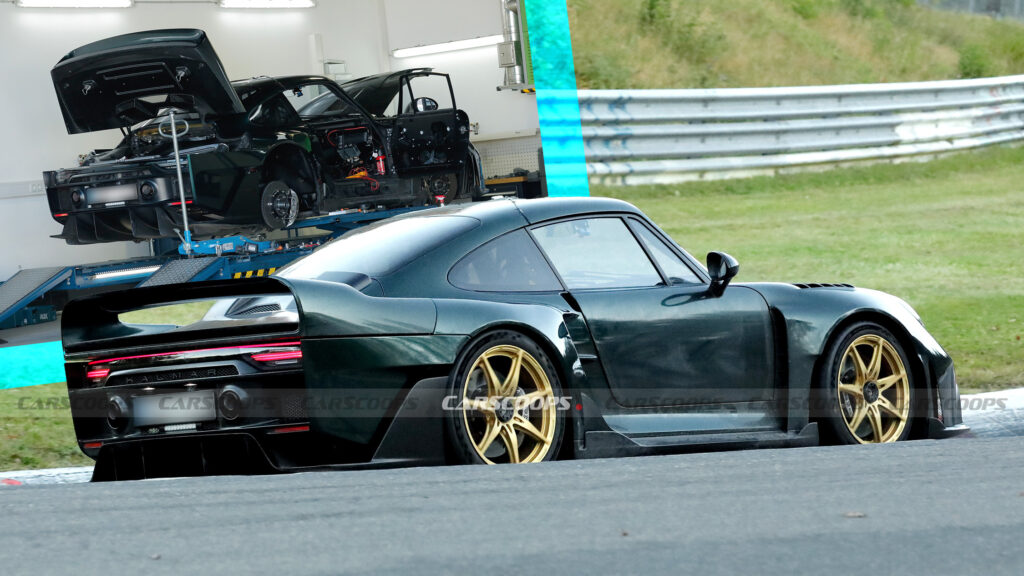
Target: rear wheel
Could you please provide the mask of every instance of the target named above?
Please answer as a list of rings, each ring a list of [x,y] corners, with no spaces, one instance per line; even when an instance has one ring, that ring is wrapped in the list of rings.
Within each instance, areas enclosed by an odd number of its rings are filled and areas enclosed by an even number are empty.
[[[465,350],[449,380],[449,393],[457,398],[457,408],[447,413],[447,431],[453,454],[459,462],[492,464],[505,463],[530,463],[551,460],[557,454],[564,428],[564,411],[560,410],[561,387],[558,376],[547,356],[535,342],[520,333],[502,330],[493,332],[479,339]]]
[[[910,435],[913,400],[913,378],[906,355],[897,339],[882,326],[864,321],[849,327],[832,343],[827,354],[828,362],[820,383],[825,412],[824,419],[828,429],[839,442],[849,444],[888,443],[905,439]]]

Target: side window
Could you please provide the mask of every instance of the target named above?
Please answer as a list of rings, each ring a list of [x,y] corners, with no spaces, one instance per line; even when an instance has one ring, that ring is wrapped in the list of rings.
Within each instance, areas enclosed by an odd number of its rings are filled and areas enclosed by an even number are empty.
[[[296,110],[300,110],[319,96],[325,93],[327,89],[324,86],[315,84],[297,86],[296,88],[282,92],[290,104]]]
[[[660,275],[623,221],[615,217],[604,217],[568,221],[536,228],[533,235],[560,275],[568,288],[613,288],[653,286],[663,283]]]
[[[635,220],[630,220],[630,225],[653,256],[655,260],[672,284],[694,283],[701,284],[701,280],[680,258],[669,246],[645,225]]]
[[[258,106],[249,113],[249,121],[253,126],[269,130],[283,130],[299,124],[301,120],[285,95],[278,94]]]
[[[429,112],[437,110],[447,110],[454,109],[454,104],[448,76],[439,74],[423,74],[409,77],[402,81],[402,102],[403,110],[397,112],[401,114],[414,114],[418,112]]]
[[[457,263],[450,271],[448,277],[450,283],[459,288],[476,291],[495,292],[524,292],[561,290],[561,285],[536,246],[524,230],[518,230],[490,241],[472,252]]]

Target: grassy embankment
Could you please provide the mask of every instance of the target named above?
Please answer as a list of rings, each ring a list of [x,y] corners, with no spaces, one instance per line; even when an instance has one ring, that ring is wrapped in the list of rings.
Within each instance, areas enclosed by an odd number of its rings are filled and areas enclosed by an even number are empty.
[[[780,86],[936,80],[1024,73],[1024,23],[929,9],[907,0],[569,0],[575,64],[579,88],[680,88]]]

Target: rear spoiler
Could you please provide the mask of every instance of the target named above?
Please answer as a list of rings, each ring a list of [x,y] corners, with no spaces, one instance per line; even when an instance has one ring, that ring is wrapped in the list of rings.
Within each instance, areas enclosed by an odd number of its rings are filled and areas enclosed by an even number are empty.
[[[228,322],[211,322],[209,327],[197,326],[184,328],[168,325],[143,325],[122,323],[119,318],[120,314],[155,306],[202,300],[264,295],[292,294],[284,283],[273,278],[226,280],[153,286],[105,293],[74,300],[67,304],[62,314],[62,341],[66,356],[128,348],[174,343],[187,343],[257,334],[272,336],[297,334],[299,328],[297,320],[291,322],[265,318]]]
[[[346,282],[359,283],[359,275],[348,275],[345,281],[333,281],[271,277],[241,280],[228,280],[152,286],[107,293],[72,301],[65,307],[62,317],[62,336],[65,356],[105,355],[110,352],[169,344],[195,344],[256,335],[267,338],[288,337],[329,338],[359,336],[424,335],[433,333],[438,315],[433,300],[422,298],[391,298],[368,296]],[[193,301],[288,294],[295,299],[298,314],[282,314],[250,319],[210,320],[189,326],[124,324],[119,320],[120,314],[150,307]]]

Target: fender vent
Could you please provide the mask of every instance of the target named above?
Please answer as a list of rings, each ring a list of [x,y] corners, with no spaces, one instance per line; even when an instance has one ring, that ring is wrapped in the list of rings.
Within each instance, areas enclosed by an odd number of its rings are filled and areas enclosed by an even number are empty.
[[[795,286],[801,289],[824,288],[854,288],[854,286],[850,284],[840,283],[796,283]]]
[[[263,305],[259,305],[246,309],[235,314],[232,316],[249,316],[280,311],[281,309],[279,305],[275,304],[267,304]]]

